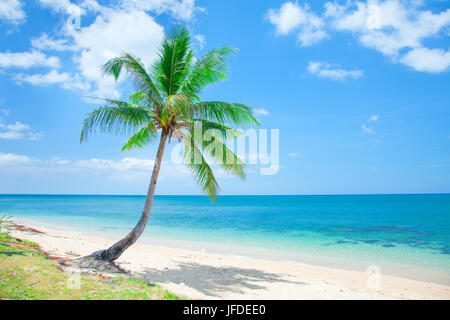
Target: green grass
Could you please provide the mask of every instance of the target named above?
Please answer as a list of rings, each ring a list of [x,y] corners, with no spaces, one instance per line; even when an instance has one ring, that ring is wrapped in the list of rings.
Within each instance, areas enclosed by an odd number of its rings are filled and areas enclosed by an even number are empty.
[[[97,300],[122,299],[131,300],[174,300],[180,298],[157,285],[152,286],[139,279],[122,276],[104,279],[98,275],[84,275],[78,276],[62,271],[58,263],[30,250],[14,248],[0,244],[0,298],[17,299],[32,299]],[[0,242],[6,242],[38,246],[34,243],[11,237],[5,234],[0,234]]]

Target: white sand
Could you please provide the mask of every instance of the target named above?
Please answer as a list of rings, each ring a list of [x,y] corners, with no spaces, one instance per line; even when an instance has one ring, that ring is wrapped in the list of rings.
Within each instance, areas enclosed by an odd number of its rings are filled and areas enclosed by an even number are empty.
[[[380,275],[379,281],[366,273],[328,268],[303,264],[262,260],[202,253],[193,251],[136,244],[131,247],[116,261],[119,266],[134,273],[150,282],[159,284],[177,294],[192,299],[446,299],[450,299],[450,287],[446,286],[385,275]],[[14,230],[11,235],[39,243],[43,249],[57,256],[72,257],[83,256],[112,245],[111,241],[103,239],[62,232],[32,225],[47,234],[41,234]]]

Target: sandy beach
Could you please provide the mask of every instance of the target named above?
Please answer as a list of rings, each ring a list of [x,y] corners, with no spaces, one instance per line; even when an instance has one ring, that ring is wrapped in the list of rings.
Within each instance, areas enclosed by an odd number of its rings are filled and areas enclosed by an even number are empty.
[[[136,244],[130,248],[116,261],[119,266],[151,283],[157,283],[179,295],[191,299],[371,299],[450,299],[450,287],[447,286],[395,277],[381,274],[378,279],[367,273],[342,270],[304,264],[273,261],[205,253],[181,249]],[[46,233],[12,230],[11,234],[16,237],[39,243],[43,249],[57,256],[75,258],[109,246],[114,242],[104,239],[69,233],[34,225],[32,226]]]

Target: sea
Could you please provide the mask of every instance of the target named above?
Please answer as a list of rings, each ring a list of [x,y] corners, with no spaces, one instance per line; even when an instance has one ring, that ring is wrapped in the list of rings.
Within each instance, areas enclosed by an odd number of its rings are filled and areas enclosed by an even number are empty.
[[[193,250],[207,253],[273,260],[296,264],[308,264],[366,272],[376,272],[418,280],[450,285],[450,194],[407,194],[403,195],[314,195],[258,196],[220,196],[217,202],[211,202],[206,196],[156,196],[148,225],[138,243]],[[73,233],[117,240],[126,235],[138,221],[145,201],[145,196],[59,195],[0,195],[0,216],[5,215],[17,221]]]

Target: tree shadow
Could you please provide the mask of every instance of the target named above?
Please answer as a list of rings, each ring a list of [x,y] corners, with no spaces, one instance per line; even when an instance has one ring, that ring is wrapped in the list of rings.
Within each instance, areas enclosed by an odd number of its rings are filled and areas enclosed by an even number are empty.
[[[221,267],[217,267],[195,263],[180,263],[174,268],[167,268],[160,270],[152,268],[148,268],[139,273],[147,282],[154,283],[160,283],[169,282],[179,284],[184,284],[210,296],[217,296],[224,291],[231,291],[237,293],[243,293],[242,288],[257,289],[266,289],[262,282],[280,282],[301,285],[305,285],[306,283],[283,279],[281,275],[265,272],[260,270],[225,266]]]

